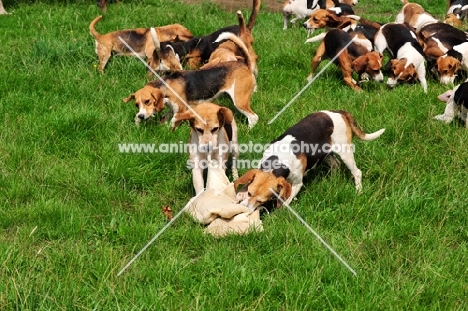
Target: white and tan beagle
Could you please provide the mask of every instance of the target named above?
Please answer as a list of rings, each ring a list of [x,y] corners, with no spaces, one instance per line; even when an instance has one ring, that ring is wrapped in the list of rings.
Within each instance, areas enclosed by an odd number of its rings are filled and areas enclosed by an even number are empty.
[[[437,115],[434,119],[448,123],[457,117],[465,123],[465,127],[468,127],[467,117],[468,111],[468,82],[464,82],[456,86],[452,89],[438,96],[439,100],[446,103],[446,107],[444,113],[441,115]]]
[[[232,153],[232,174],[235,181],[238,177],[237,169],[235,165],[239,155],[237,127],[232,111],[226,107],[222,107],[213,103],[203,102],[193,107],[193,111],[189,110],[183,113],[177,114],[173,128],[174,130],[182,121],[188,121],[190,125],[189,152],[190,156],[190,165],[192,169],[192,176],[193,184],[196,194],[202,192],[205,186],[203,172],[207,168],[207,164],[216,165],[224,169],[229,158],[229,154]]]
[[[265,151],[259,165],[258,169],[249,170],[234,183],[236,189],[241,185],[245,185],[237,194],[238,201],[247,206],[251,212],[269,200],[275,198],[272,189],[288,204],[296,196],[303,184],[303,177],[308,170],[325,161],[333,167],[339,163],[332,153],[337,154],[349,169],[354,178],[356,190],[360,191],[362,187],[362,174],[356,165],[354,158],[354,147],[351,142],[353,134],[364,140],[372,140],[378,138],[385,130],[385,128],[371,134],[364,133],[357,125],[350,112],[341,111],[320,111],[309,115],[287,130],[269,145]]]

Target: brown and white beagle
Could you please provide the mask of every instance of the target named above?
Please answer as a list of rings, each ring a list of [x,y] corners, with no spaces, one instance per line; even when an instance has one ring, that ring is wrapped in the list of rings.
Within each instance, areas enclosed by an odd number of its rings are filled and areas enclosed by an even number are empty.
[[[446,107],[444,113],[441,115],[437,115],[434,119],[448,123],[452,121],[456,117],[460,119],[465,123],[465,127],[468,128],[467,116],[468,114],[468,82],[464,82],[438,96],[439,100],[446,103]]]
[[[232,173],[234,180],[238,179],[237,169],[235,165],[239,155],[237,127],[232,111],[226,107],[222,107],[213,103],[207,102],[203,102],[193,107],[193,111],[189,110],[176,116],[173,130],[181,123],[187,120],[190,124],[189,153],[190,158],[189,165],[192,169],[192,176],[193,184],[196,194],[202,192],[205,186],[203,173],[208,164],[215,165],[225,170],[230,152],[232,155]]]
[[[337,55],[335,63],[339,66],[343,74],[344,82],[353,89],[357,91],[363,91],[354,79],[352,75],[354,71],[358,74],[360,80],[369,77],[378,82],[383,82],[383,76],[381,71],[383,55],[378,52],[372,52],[367,48],[353,41],[345,50],[348,43],[353,40],[350,34],[340,29],[332,29],[326,33],[323,40],[317,49],[316,53],[312,60],[311,67],[311,71],[308,77],[309,82],[311,80],[316,69],[325,56],[332,60]],[[343,50],[341,54],[338,53]]]
[[[237,200],[247,207],[252,212],[267,201],[275,198],[272,190],[276,192],[286,203],[290,203],[299,191],[303,184],[303,177],[307,171],[324,161],[332,166],[336,166],[340,163],[333,154],[338,155],[351,172],[354,179],[356,190],[361,192],[362,186],[362,173],[356,165],[354,158],[354,148],[352,144],[352,138],[353,134],[357,136],[362,140],[372,140],[378,138],[386,129],[382,129],[371,134],[364,133],[357,125],[352,115],[346,111],[340,110],[336,111],[320,111],[309,115],[287,130],[269,145],[265,151],[259,165],[258,169],[249,170],[233,183],[236,189],[241,185],[247,185],[237,192]]]
[[[238,14],[239,25],[228,26],[215,31],[213,33],[199,37],[195,37],[185,42],[178,42],[174,43],[168,42],[162,42],[165,40],[159,40],[160,44],[156,48],[153,58],[158,60],[167,67],[173,66],[178,63],[177,67],[185,67],[191,70],[198,69],[209,60],[210,56],[220,43],[215,41],[221,33],[230,32],[240,37],[248,48],[253,46],[254,39],[252,35],[252,30],[259,12],[261,2],[258,0],[253,0],[253,4],[252,13],[246,26],[242,14]],[[170,68],[170,70],[176,70],[179,68]]]
[[[252,94],[256,88],[256,79],[249,66],[242,62],[236,61],[230,61],[217,64],[209,68],[201,70],[191,70],[179,71],[163,76],[161,80],[156,80],[147,84],[141,89],[132,94],[123,100],[127,102],[134,100],[138,110],[134,120],[137,124],[141,121],[146,120],[152,116],[157,112],[161,112],[167,105],[170,109],[176,119],[178,113],[183,113],[188,109],[186,105],[196,105],[204,101],[209,101],[217,97],[222,93],[227,93],[231,98],[236,108],[247,117],[250,129],[258,122],[258,117],[252,110],[250,106]]]
[[[140,28],[114,31],[106,34],[100,34],[95,30],[95,26],[102,16],[98,16],[90,23],[89,28],[91,35],[95,38],[96,48],[96,53],[99,59],[98,71],[102,72],[113,52],[119,55],[134,56],[133,52],[118,38],[121,37],[139,56],[147,58],[148,64],[155,70],[159,69],[152,63],[153,54],[155,47],[151,34],[151,28]],[[178,41],[186,41],[194,37],[189,30],[180,24],[173,24],[160,27],[155,27],[153,31],[157,32],[158,40],[175,42]]]
[[[395,22],[403,24],[404,23],[408,24],[417,35],[423,27],[432,23],[440,22],[430,14],[420,5],[416,3],[411,3],[406,0],[401,0],[403,7],[397,15]]]

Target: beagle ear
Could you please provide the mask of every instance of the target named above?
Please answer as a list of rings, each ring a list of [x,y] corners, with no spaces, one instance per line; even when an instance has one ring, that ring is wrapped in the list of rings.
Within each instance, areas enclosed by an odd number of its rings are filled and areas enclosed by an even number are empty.
[[[368,61],[368,56],[366,55],[362,55],[364,56],[360,56],[353,61],[352,64],[353,69],[359,74],[364,73],[366,69]]]
[[[292,185],[283,178],[285,177],[279,177],[278,180],[278,187],[280,187],[280,190],[279,195],[281,199],[282,200],[278,199],[277,202],[277,207],[281,207],[283,202],[284,201],[285,201],[291,196],[292,192]]]
[[[257,169],[252,169],[248,171],[243,175],[237,179],[234,183],[234,189],[236,190],[239,185],[244,185],[251,182],[255,177],[255,175],[261,170]]]
[[[194,118],[194,116],[193,112],[189,110],[190,111],[188,111],[181,113],[176,113],[174,116],[173,121],[173,125],[171,131],[174,131],[182,122],[186,120],[190,120]]]
[[[234,118],[231,110],[225,107],[220,107],[217,114],[220,122],[220,127],[223,126],[225,125],[223,124],[232,124]]]
[[[131,100],[133,99],[134,100],[135,98],[135,94],[134,93],[132,94],[126,98],[123,99],[124,102],[127,103]]]
[[[165,107],[164,98],[163,94],[162,94],[155,89],[151,92],[151,96],[154,100],[154,105],[155,109],[157,112],[161,112],[164,108]]]

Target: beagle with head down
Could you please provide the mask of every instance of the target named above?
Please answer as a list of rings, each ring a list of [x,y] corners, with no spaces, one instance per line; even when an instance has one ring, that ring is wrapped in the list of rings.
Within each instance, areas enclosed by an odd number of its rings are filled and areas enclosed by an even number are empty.
[[[309,82],[311,80],[316,69],[325,56],[331,59],[336,58],[335,62],[340,68],[343,74],[344,82],[353,89],[357,91],[363,91],[354,79],[352,75],[354,71],[358,74],[360,80],[369,77],[378,82],[383,82],[383,76],[381,71],[383,55],[378,52],[371,52],[365,47],[355,42],[351,42],[353,39],[350,34],[340,29],[332,29],[326,34],[318,48],[311,64],[311,72],[308,77]]]
[[[95,38],[96,48],[96,53],[99,59],[98,71],[102,72],[113,52],[119,55],[135,56],[133,53],[119,38],[120,36],[140,57],[146,57],[151,68],[157,70],[157,66],[153,64],[152,58],[155,46],[151,36],[151,31],[155,32],[160,40],[173,42],[178,41],[186,41],[194,37],[188,29],[179,24],[175,24],[153,28],[140,28],[116,31],[105,34],[100,34],[95,30],[95,26],[103,16],[98,16],[90,23],[89,28],[91,35]]]
[[[135,121],[138,125],[139,121],[147,120],[155,114],[160,112],[167,106],[176,119],[178,113],[183,113],[188,109],[187,105],[196,105],[204,101],[209,101],[217,97],[223,93],[227,93],[231,98],[236,108],[247,117],[250,129],[258,122],[258,117],[252,110],[250,105],[251,101],[251,97],[256,87],[256,80],[254,75],[251,70],[251,67],[240,61],[231,61],[229,62],[224,62],[202,70],[188,70],[175,72],[168,75],[163,76],[161,80],[152,81],[139,90],[124,99],[124,102],[135,101],[138,111],[135,117]]]
[[[416,34],[419,34],[422,28],[433,23],[438,23],[439,21],[430,14],[420,5],[416,3],[411,3],[406,0],[401,0],[403,6],[400,11],[397,15],[395,21],[397,23],[403,24],[404,23],[408,25]]]
[[[203,102],[193,107],[193,111],[189,110],[176,116],[173,130],[183,121],[189,121],[190,125],[189,151],[190,157],[189,164],[192,169],[192,176],[193,184],[196,194],[202,192],[205,186],[203,173],[208,163],[213,163],[219,167],[225,169],[230,153],[232,154],[232,172],[234,180],[238,179],[237,169],[235,165],[239,154],[238,145],[237,126],[231,109],[207,102]]]
[[[361,181],[362,173],[356,165],[354,158],[354,148],[352,144],[352,133],[363,140],[372,140],[378,138],[385,130],[385,128],[371,134],[364,133],[357,125],[351,114],[346,111],[322,111],[310,114],[295,125],[288,129],[268,146],[263,155],[258,169],[249,170],[234,183],[235,190],[241,185],[245,185],[237,194],[237,200],[252,212],[267,201],[275,198],[273,191],[279,194],[282,200],[289,204],[303,185],[303,177],[308,170],[325,161],[332,166],[337,166],[340,162],[333,156],[332,152],[340,157],[351,172],[355,182],[356,191],[360,191],[362,187]],[[279,200],[277,204],[281,205]]]
[[[444,22],[453,26],[458,27],[463,26],[463,22],[467,18],[468,14],[468,0],[449,0],[447,14],[445,18]]]

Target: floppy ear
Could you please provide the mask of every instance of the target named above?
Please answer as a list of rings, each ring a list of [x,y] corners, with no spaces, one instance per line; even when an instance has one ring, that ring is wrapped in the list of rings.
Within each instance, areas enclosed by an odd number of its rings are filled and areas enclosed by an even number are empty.
[[[155,102],[154,106],[156,111],[159,112],[161,112],[164,108],[165,107],[164,100],[165,99],[162,93],[157,91],[157,89],[156,89],[151,92],[151,96],[154,100]]]
[[[368,60],[368,56],[366,55],[362,55],[364,56],[360,56],[353,61],[352,64],[353,69],[359,74],[365,72],[367,66]]]
[[[411,64],[406,68],[408,68],[409,74],[411,79],[407,79],[410,80],[417,80],[418,78],[418,74],[414,65],[415,64]]]
[[[182,122],[186,120],[190,120],[194,118],[194,115],[192,111],[188,110],[188,111],[181,113],[179,113],[175,114],[173,122],[173,125],[171,130],[174,131]]]
[[[261,171],[258,169],[252,169],[248,171],[238,179],[234,182],[234,189],[237,189],[238,186],[246,184],[250,182],[254,179],[256,174]]]
[[[277,202],[277,207],[278,207],[282,206],[282,202],[287,200],[291,195],[292,191],[292,185],[283,178],[285,177],[279,177],[278,180],[278,186],[279,186],[281,190],[280,189],[279,195],[282,200],[278,199]]]
[[[135,94],[134,93],[132,94],[126,98],[123,99],[124,102],[127,103],[131,100],[133,99],[134,100],[135,98]]]
[[[232,124],[233,120],[233,114],[231,110],[225,107],[220,107],[217,114],[218,115],[218,119],[220,122],[220,127],[224,126],[224,124]]]

